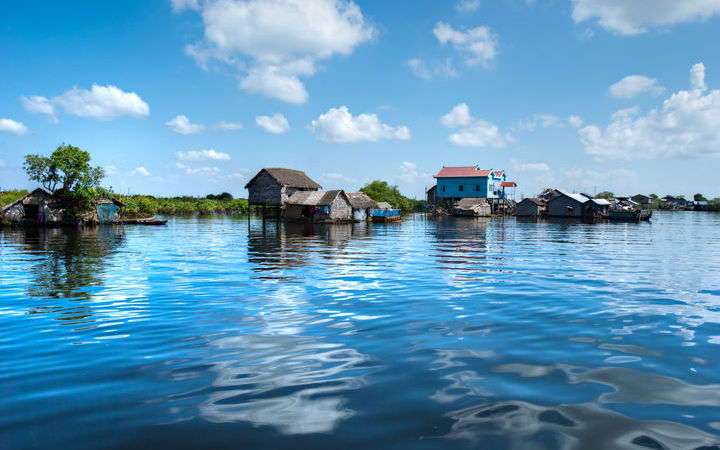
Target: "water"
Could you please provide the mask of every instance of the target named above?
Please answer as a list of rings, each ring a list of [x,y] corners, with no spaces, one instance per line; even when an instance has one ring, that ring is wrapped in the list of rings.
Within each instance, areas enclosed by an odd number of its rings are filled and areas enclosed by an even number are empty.
[[[298,226],[238,217],[172,218],[167,227],[105,227],[77,232],[0,230],[0,448],[346,448],[580,448],[696,448],[720,444],[720,214],[684,212],[658,213],[651,223],[633,224],[523,221],[519,219],[428,219],[418,214],[397,225]]]

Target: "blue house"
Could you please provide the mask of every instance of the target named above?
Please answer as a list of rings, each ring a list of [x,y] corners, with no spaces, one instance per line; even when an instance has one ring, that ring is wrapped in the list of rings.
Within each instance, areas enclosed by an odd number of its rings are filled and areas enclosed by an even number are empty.
[[[445,200],[465,198],[474,198],[505,199],[505,187],[514,187],[516,183],[506,181],[506,176],[505,171],[485,170],[481,169],[477,166],[464,166],[462,167],[443,167],[434,177],[437,181],[436,190],[435,194],[438,201],[445,199]]]

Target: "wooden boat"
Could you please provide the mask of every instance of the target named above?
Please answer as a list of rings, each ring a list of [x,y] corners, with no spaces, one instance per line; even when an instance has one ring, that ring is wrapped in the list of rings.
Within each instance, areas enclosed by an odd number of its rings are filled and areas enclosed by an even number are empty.
[[[640,221],[640,211],[635,209],[627,210],[619,210],[621,209],[615,210],[611,209],[608,213],[608,219],[618,221]]]
[[[134,219],[127,219],[123,220],[123,224],[147,225],[166,225],[167,221],[166,219],[159,219],[152,217],[154,218]]]

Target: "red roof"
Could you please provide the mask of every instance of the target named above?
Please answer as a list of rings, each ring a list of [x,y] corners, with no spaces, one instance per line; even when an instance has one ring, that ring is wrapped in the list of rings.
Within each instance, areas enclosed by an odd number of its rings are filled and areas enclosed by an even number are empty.
[[[478,170],[476,166],[464,166],[462,167],[444,167],[433,177],[438,178],[448,178],[471,177],[487,177],[491,172],[491,170]]]
[[[504,173],[504,171],[495,171],[494,174],[497,177],[501,177]]]
[[[506,181],[502,182],[501,183],[501,187],[516,187],[516,183],[511,181],[510,182]]]

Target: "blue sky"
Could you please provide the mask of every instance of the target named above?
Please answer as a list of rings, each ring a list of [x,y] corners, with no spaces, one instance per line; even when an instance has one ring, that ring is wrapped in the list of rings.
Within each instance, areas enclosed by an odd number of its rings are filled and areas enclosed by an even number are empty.
[[[83,148],[110,173],[105,183],[118,191],[164,195],[228,192],[245,197],[244,183],[263,166],[303,169],[326,188],[355,190],[371,179],[385,179],[419,199],[441,166],[472,165],[507,170],[508,178],[518,182],[518,194],[533,195],[546,185],[586,192],[647,193],[719,196],[720,145],[720,1],[696,0],[466,0],[462,1],[230,0],[178,0],[170,1],[0,2],[0,189],[31,186],[21,168],[24,154],[49,153],[63,141]]]

